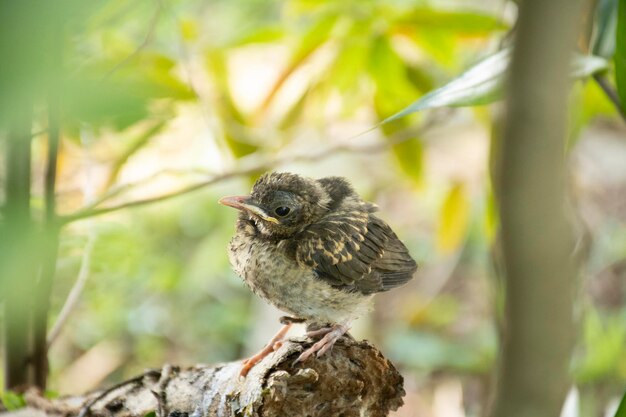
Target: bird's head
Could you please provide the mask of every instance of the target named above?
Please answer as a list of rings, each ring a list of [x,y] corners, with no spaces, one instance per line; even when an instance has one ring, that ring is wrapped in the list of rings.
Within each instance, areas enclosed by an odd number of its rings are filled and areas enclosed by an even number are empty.
[[[251,221],[259,232],[268,237],[277,238],[287,238],[300,231],[317,220],[328,210],[329,196],[320,183],[316,180],[289,173],[270,173],[264,175],[254,184],[251,194],[246,196],[231,196],[220,199],[219,203],[240,210],[240,218]]]

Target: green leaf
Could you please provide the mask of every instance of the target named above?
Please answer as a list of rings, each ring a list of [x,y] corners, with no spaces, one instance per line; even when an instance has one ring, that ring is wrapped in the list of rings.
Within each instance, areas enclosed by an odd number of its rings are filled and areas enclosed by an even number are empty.
[[[379,115],[386,115],[392,113],[398,106],[405,105],[411,101],[418,93],[409,79],[408,67],[405,63],[392,47],[388,38],[380,36],[376,38],[372,44],[369,59],[368,71],[376,86],[376,110]]]
[[[143,52],[138,56],[124,55],[97,62],[91,65],[83,67],[63,84],[63,107],[66,128],[70,130],[79,128],[83,123],[96,127],[106,126],[121,130],[147,117],[151,112],[150,107],[156,99],[187,100],[194,97],[192,91],[174,75],[175,62],[167,56],[155,53]]]
[[[237,47],[251,44],[275,42],[285,37],[285,31],[283,27],[279,26],[263,26],[252,31],[243,33],[237,38],[228,44],[228,47]]]
[[[616,85],[623,111],[626,111],[626,0],[619,0],[616,35],[616,48],[614,57]]]
[[[436,29],[468,34],[487,33],[498,30],[505,30],[509,26],[497,17],[481,13],[470,11],[458,11],[418,7],[410,13],[402,15],[395,23],[409,25],[416,28],[431,30]]]
[[[321,14],[317,21],[313,23],[301,37],[291,58],[292,66],[295,64],[299,64],[307,57],[316,50],[323,44],[327,42],[331,36],[331,32],[337,23],[337,16]]]
[[[11,411],[25,407],[26,403],[22,395],[16,393],[11,391],[5,391],[0,394],[0,399],[5,408],[9,411]]]
[[[147,413],[143,416],[146,417],[156,417],[156,413],[155,411],[151,411]]]
[[[615,417],[626,417],[626,392],[625,392],[622,398],[614,416]]]
[[[618,0],[600,0],[597,7],[595,22],[596,30],[594,37],[592,51],[593,55],[600,56],[606,59],[610,59],[614,55],[616,44],[616,37],[617,15]]]
[[[447,84],[425,95],[407,107],[382,121],[381,125],[415,112],[425,109],[443,107],[462,107],[486,104],[496,101],[501,98],[501,88],[510,60],[511,50],[506,48],[486,58]],[[576,55],[572,58],[570,74],[574,78],[582,78],[607,68],[607,61],[601,57]]]
[[[441,210],[439,228],[437,236],[437,245],[439,250],[443,253],[451,253],[458,249],[464,240],[468,230],[470,215],[470,203],[463,183],[457,183],[451,189],[446,197]]]

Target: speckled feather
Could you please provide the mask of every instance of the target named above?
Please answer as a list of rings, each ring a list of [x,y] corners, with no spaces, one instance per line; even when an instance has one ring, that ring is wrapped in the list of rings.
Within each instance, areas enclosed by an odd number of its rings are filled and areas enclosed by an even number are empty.
[[[242,211],[237,223],[237,232],[229,247],[229,257],[235,270],[254,292],[280,309],[300,318],[323,323],[346,322],[363,314],[368,308],[373,294],[400,286],[412,278],[417,266],[404,245],[386,223],[374,215],[376,206],[361,199],[344,178],[332,177],[315,180],[287,173],[274,173],[263,176],[254,186],[251,197],[258,206],[269,212],[274,201],[287,198],[297,210],[290,219],[281,219],[280,224],[273,224]]]

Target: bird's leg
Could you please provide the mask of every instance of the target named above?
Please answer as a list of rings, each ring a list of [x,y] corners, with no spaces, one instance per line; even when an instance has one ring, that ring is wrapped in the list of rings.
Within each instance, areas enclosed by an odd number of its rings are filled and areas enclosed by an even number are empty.
[[[267,344],[263,349],[254,355],[247,359],[243,361],[241,370],[240,371],[240,376],[245,377],[254,366],[266,357],[277,349],[282,345],[282,340],[285,336],[292,325],[292,323],[288,323],[283,325],[283,326]]]
[[[325,327],[317,330],[307,332],[307,336],[311,337],[324,336],[305,351],[295,360],[294,364],[300,362],[304,361],[314,354],[319,358],[332,348],[335,343],[349,330],[349,326],[346,324],[336,324],[329,327]]]

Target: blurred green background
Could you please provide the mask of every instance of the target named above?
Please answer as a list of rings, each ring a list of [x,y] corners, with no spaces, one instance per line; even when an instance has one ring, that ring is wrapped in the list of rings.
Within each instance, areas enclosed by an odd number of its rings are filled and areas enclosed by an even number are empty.
[[[416,278],[403,289],[377,296],[375,310],[354,325],[353,335],[373,341],[401,370],[406,379],[406,404],[396,416],[479,416],[487,408],[497,351],[501,293],[492,257],[498,222],[491,185],[494,124],[499,120],[499,105],[437,110],[400,119],[357,137],[353,137],[448,81],[505,44],[517,12],[514,1],[387,1],[239,0],[235,1],[155,0],[33,3],[34,9],[4,10],[24,17],[2,31],[28,34],[11,43],[3,37],[4,47],[16,58],[3,70],[1,112],[9,116],[16,105],[11,95],[33,97],[31,206],[35,219],[44,217],[43,181],[48,147],[49,119],[57,117],[61,133],[56,184],[57,211],[66,224],[61,231],[49,322],[51,329],[77,280],[85,286],[50,350],[50,391],[75,394],[169,363],[185,365],[236,360],[260,348],[277,329],[280,313],[253,296],[229,267],[225,248],[234,230],[235,212],[216,203],[220,196],[246,193],[257,176],[265,170],[291,171],[314,177],[347,176],[361,195],[379,205],[382,217],[397,231],[421,266]],[[580,249],[585,255],[576,302],[578,338],[571,366],[583,415],[599,415],[622,393],[626,380],[626,128],[616,109],[595,81],[578,81],[571,96],[570,178]],[[202,182],[196,191],[132,208],[124,204],[179,192]],[[46,114],[39,97],[57,102],[58,115]],[[584,52],[598,45],[599,29],[581,45]],[[121,207],[99,216],[91,208]],[[612,82],[614,71],[611,63],[606,77]],[[27,250],[18,262],[30,262]]]

